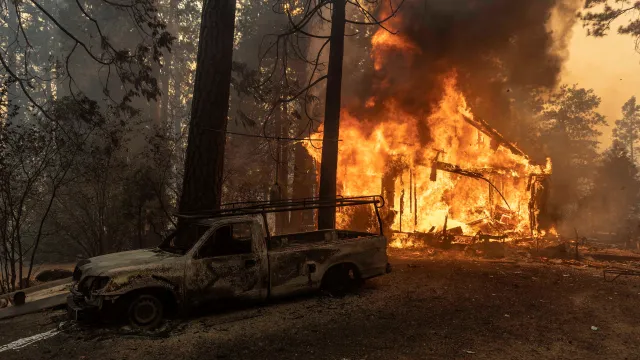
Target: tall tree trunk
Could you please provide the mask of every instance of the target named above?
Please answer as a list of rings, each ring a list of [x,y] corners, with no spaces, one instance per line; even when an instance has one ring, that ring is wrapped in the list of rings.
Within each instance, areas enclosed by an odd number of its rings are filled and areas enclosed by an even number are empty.
[[[8,213],[3,224],[2,250],[0,254],[1,259],[0,260],[0,264],[2,264],[2,279],[0,279],[0,282],[3,282],[7,292],[11,291],[10,290],[10,284],[9,273],[10,275],[9,266],[9,258],[8,235],[8,229],[9,225],[8,218]]]
[[[16,81],[8,87],[7,99],[10,106],[19,108],[16,116],[12,119],[13,125],[20,125],[24,122],[25,108],[23,100],[24,94],[16,78]],[[19,63],[18,52],[15,47],[10,49],[14,51],[8,51],[7,58],[8,67],[11,68],[16,76],[21,77],[20,67]],[[18,29],[18,15],[15,6],[11,5],[8,8],[8,18],[6,23],[9,29]],[[12,41],[8,39],[8,43]]]
[[[277,181],[281,189],[280,200],[289,199],[289,145],[284,141],[278,141],[278,153],[277,174],[278,172]],[[289,125],[287,113],[285,105],[279,105],[279,109],[277,110],[277,126],[278,136],[284,138],[289,138]],[[282,234],[285,233],[288,226],[290,212],[283,212],[279,213],[276,213],[276,224],[278,233]]]
[[[181,212],[219,208],[222,194],[223,168],[230,91],[236,0],[205,0],[202,15],[190,125],[184,172],[183,188],[180,206]]]
[[[176,109],[180,109],[183,104],[181,99],[182,93],[182,84],[184,76],[181,71],[177,71],[174,74],[174,92],[173,101],[171,107],[173,119],[172,119],[174,134],[178,139],[182,133],[182,116],[177,116]]]
[[[162,89],[161,116],[160,121],[163,126],[167,126],[169,117],[169,93],[173,62],[173,51],[166,51],[164,55],[164,61],[162,81]],[[168,31],[177,38],[179,34],[178,20],[176,15],[179,2],[178,0],[171,0],[168,12]]]
[[[18,275],[19,287],[21,290],[24,286],[23,276],[24,264],[24,254],[22,244],[22,236],[20,236],[19,235],[17,244],[18,256]]]
[[[313,159],[301,143],[296,143],[294,146],[294,167],[293,190],[293,195],[292,197],[296,199],[313,197],[315,195],[313,186],[316,180],[315,171],[313,171]],[[309,224],[305,223],[305,219],[313,219],[313,211],[295,211],[291,213],[291,223],[293,227],[292,230],[299,232],[304,228],[302,227]]]
[[[169,86],[172,61],[173,56],[169,51],[165,56],[165,61],[163,74],[161,83],[162,87],[160,117],[160,124],[163,126],[167,126],[169,117],[168,113],[169,111],[168,107],[169,105]]]
[[[336,198],[336,187],[338,156],[338,143],[341,100],[341,89],[344,46],[345,14],[346,0],[334,0],[333,4],[328,73],[326,92],[323,146],[321,161],[320,182],[319,197],[324,200],[331,200]],[[318,210],[318,229],[329,229],[335,227],[336,208],[324,208]]]
[[[316,195],[314,189],[316,182],[316,173],[313,168],[313,159],[301,143],[297,142],[292,145],[293,167],[292,198],[296,199],[313,197]],[[302,211],[293,211],[290,215],[290,231],[295,232],[301,232],[307,230],[306,225],[314,225],[313,219],[314,215],[313,210],[306,210]],[[300,88],[304,87],[310,71],[308,63],[295,58],[290,60],[290,66],[293,70],[298,82]],[[311,120],[310,120],[304,107],[308,105],[303,101],[297,105],[300,116],[295,122],[295,132],[299,133],[307,127]],[[307,38],[301,38],[298,44],[301,53],[307,54],[311,41]]]
[[[148,101],[150,118],[152,119],[155,125],[159,125],[161,118],[161,103],[162,99],[157,97],[153,100]],[[160,64],[152,60],[151,64],[152,76],[158,83],[159,88],[162,84],[160,82],[161,73]],[[160,97],[164,96],[161,93]]]

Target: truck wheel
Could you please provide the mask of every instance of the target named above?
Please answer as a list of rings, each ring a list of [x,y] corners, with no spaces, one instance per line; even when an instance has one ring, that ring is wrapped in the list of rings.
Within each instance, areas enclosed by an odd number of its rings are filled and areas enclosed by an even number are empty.
[[[164,311],[164,307],[162,301],[153,295],[147,294],[141,294],[134,297],[132,301],[130,302],[128,310],[128,317],[131,325],[136,328],[150,330],[155,328],[160,324],[163,319]]]
[[[20,292],[16,292],[13,296],[13,305],[18,306],[24,305],[26,300],[26,296],[24,292],[22,291],[18,291]]]
[[[332,296],[341,297],[358,287],[362,282],[360,279],[356,269],[352,266],[345,264],[332,267],[327,272],[324,277],[322,287],[326,291]]]

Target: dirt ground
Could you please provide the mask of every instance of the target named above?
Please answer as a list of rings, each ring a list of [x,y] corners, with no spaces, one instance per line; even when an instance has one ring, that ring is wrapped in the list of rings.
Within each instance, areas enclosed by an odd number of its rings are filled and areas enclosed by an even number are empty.
[[[592,267],[527,261],[506,262],[457,259],[396,250],[392,252],[393,273],[370,281],[357,293],[341,299],[312,296],[274,302],[268,304],[170,322],[162,331],[152,335],[133,334],[122,328],[100,329],[65,323],[60,334],[19,349],[0,352],[1,359],[324,359],[640,359],[640,278],[622,277],[613,282],[604,282],[601,270]],[[66,318],[63,310],[28,315],[0,322],[0,347],[19,339],[54,329]]]

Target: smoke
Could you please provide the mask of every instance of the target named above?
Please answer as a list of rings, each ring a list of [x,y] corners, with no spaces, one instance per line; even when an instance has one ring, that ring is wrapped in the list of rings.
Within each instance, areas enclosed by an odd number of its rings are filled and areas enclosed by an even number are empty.
[[[347,87],[350,91],[345,98],[345,107],[352,113],[365,115],[370,118],[383,114],[385,101],[393,100],[404,110],[419,118],[429,115],[443,94],[444,78],[455,71],[460,90],[464,93],[473,112],[487,121],[511,139],[520,140],[518,120],[513,110],[529,98],[532,89],[552,89],[557,85],[567,53],[567,46],[570,30],[577,19],[575,14],[581,4],[578,0],[406,0],[397,16],[386,25],[397,32],[397,46],[375,46],[371,54],[378,69],[366,72],[356,87]],[[425,121],[418,130],[422,144],[427,144],[431,137]],[[370,108],[365,105],[369,99],[374,99],[376,105]]]

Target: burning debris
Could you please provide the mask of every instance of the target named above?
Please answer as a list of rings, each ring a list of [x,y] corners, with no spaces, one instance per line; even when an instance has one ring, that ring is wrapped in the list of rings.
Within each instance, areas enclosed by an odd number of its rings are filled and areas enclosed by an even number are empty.
[[[447,79],[448,85],[438,110],[426,119],[431,129],[432,138],[428,146],[422,146],[413,128],[420,120],[390,105],[389,120],[377,123],[356,119],[345,111],[341,138],[344,139],[340,154],[339,187],[344,195],[363,193],[381,193],[387,201],[387,212],[392,214],[393,220],[390,230],[395,234],[393,245],[399,247],[409,246],[419,243],[438,243],[446,247],[459,238],[470,240],[512,239],[518,237],[531,237],[541,233],[539,217],[544,210],[546,180],[551,171],[551,163],[536,165],[515,145],[509,142],[486,122],[475,118],[466,103],[465,97],[457,90],[455,76]],[[337,220],[343,223],[350,222],[349,214],[342,213]],[[321,153],[311,146],[308,151],[319,161]]]

